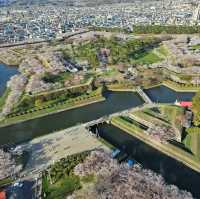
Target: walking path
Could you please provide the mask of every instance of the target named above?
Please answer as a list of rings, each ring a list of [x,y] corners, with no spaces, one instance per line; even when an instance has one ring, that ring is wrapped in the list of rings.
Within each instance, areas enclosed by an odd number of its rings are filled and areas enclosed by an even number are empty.
[[[138,93],[147,104],[152,104],[153,102],[152,101],[143,90],[139,87],[137,87],[136,90]]]
[[[67,129],[45,136],[34,139],[21,147],[23,147],[23,149],[30,151],[30,159],[27,165],[23,174],[25,174],[32,173],[32,174],[36,173],[45,169],[50,165],[64,157],[74,154],[89,150],[92,150],[98,148],[108,148],[100,142],[94,137],[90,134],[88,132],[84,126],[85,125],[79,125],[81,126],[77,126]]]

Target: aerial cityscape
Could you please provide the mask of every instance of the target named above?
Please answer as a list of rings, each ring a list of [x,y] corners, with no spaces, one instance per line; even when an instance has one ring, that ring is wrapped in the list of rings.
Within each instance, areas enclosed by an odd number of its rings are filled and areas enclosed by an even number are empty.
[[[189,0],[184,2],[181,0],[175,1],[167,0],[157,1],[143,1],[139,3],[136,0],[135,3],[101,5],[97,7],[86,7],[68,6],[64,7],[60,4],[56,6],[49,4],[42,6],[38,5],[28,6],[22,4],[22,5],[14,7],[4,7],[0,8],[0,43],[11,43],[35,40],[48,40],[56,38],[62,38],[66,33],[73,32],[80,28],[97,27],[122,28],[132,31],[134,24],[151,25],[200,25],[200,6],[197,2]]]
[[[199,187],[200,177],[200,2],[196,0],[108,0],[74,0],[0,0],[0,199],[193,199],[200,199],[200,191]]]

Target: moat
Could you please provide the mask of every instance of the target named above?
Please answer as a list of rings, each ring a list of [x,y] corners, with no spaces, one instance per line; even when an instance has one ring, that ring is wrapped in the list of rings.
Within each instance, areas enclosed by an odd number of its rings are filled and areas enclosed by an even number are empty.
[[[17,67],[13,66],[7,66],[4,64],[0,63],[0,96],[3,95],[4,92],[6,88],[7,82],[12,76],[18,73]]]

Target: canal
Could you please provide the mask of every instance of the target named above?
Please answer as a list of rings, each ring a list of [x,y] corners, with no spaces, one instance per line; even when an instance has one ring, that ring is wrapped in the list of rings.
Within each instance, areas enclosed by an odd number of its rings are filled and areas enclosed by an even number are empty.
[[[0,145],[11,143],[18,143],[22,142],[27,141],[36,137],[44,135],[52,132],[70,127],[81,123],[85,123],[102,117],[103,116],[108,115],[112,113],[118,112],[129,108],[138,106],[143,104],[143,101],[137,93],[131,92],[105,92],[105,96],[106,100],[101,102],[99,102],[78,108],[46,116],[28,121],[6,127],[0,128]]]
[[[157,150],[130,135],[116,127],[106,124],[102,124],[104,125],[99,125],[99,135],[107,141],[119,149],[124,150],[130,155],[145,168],[150,169],[162,175],[168,184],[173,184],[177,186],[181,189],[186,190],[192,193],[195,198],[200,198],[200,191],[199,187],[200,177],[200,173],[194,171],[187,167],[183,164],[168,156],[161,153]]]
[[[181,101],[191,101],[191,100],[194,95],[194,93],[192,92],[176,92],[173,90],[163,85],[155,87],[149,89],[145,89],[144,91],[150,98],[153,102],[160,103],[174,103],[176,100]]]
[[[99,102],[81,107],[76,109],[69,110],[35,119],[16,124],[9,126],[0,128],[0,145],[11,143],[19,143],[24,142],[43,135],[50,133],[73,126],[81,123],[85,123],[102,117],[113,113],[118,112],[131,108],[136,107],[143,104],[144,102],[136,92],[113,92],[109,91],[104,93],[106,100],[101,102]],[[194,96],[194,93],[178,93],[164,86],[161,86],[150,89],[144,91],[155,101],[155,97],[158,102],[175,102],[177,95],[179,100],[191,100],[192,96]],[[152,93],[156,95],[152,97]]]
[[[10,77],[18,73],[17,67],[12,66],[8,66],[4,64],[1,64],[0,62],[0,97],[3,94],[6,88],[7,81],[11,78]]]

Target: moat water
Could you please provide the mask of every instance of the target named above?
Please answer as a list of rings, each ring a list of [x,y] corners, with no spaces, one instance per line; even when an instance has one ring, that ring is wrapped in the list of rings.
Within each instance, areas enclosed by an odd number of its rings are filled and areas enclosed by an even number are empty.
[[[76,125],[81,123],[85,123],[102,117],[113,113],[122,111],[129,108],[136,107],[143,104],[144,102],[136,92],[113,92],[109,91],[104,93],[106,100],[74,109],[61,112],[28,121],[23,122],[9,126],[0,128],[0,145],[11,143],[19,143],[30,140],[36,137],[44,135],[50,133]],[[173,96],[178,96],[178,100],[190,100],[195,93],[178,93],[164,86],[160,86],[155,88],[144,91],[154,100],[156,98],[157,102],[175,102],[176,98]],[[152,97],[152,91],[156,97]]]
[[[17,67],[12,66],[8,66],[4,64],[0,63],[0,96],[2,96],[6,88],[7,82],[10,78],[11,77],[16,74],[18,73]]]
[[[104,125],[99,125],[99,132],[100,136],[113,145],[119,149],[124,150],[138,162],[146,169],[150,169],[162,175],[168,184],[173,184],[177,186],[182,190],[186,190],[192,193],[195,198],[200,198],[200,191],[199,187],[200,177],[200,173],[192,170],[180,162],[162,153],[150,146],[144,143],[138,139],[115,127],[107,124],[102,124]]]

